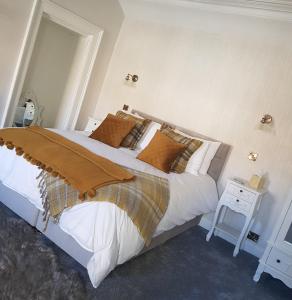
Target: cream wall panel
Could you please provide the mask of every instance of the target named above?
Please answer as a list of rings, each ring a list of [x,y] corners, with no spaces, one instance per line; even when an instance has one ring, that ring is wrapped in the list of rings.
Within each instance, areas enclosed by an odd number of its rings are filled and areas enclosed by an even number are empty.
[[[123,11],[118,0],[53,0],[51,1],[69,10],[85,19],[103,29],[104,33],[91,76],[87,91],[81,111],[77,127],[80,128],[84,127],[87,121],[87,116],[94,111],[96,104],[107,69],[124,17]],[[3,116],[3,111],[8,99],[8,95],[21,45],[24,35],[30,12],[32,8],[33,0],[0,0],[0,35],[1,39],[0,56],[0,122]]]
[[[104,32],[102,40],[92,72],[87,91],[81,110],[77,125],[78,129],[84,128],[87,122],[88,115],[94,111],[101,89],[107,69],[120,29],[122,23],[124,18],[124,15],[118,0],[82,0],[84,1],[76,0],[52,0],[57,4],[73,12],[91,22],[104,30]]]
[[[14,72],[21,46],[33,2],[33,0],[25,0],[27,1],[19,0],[0,0],[0,37],[1,41],[0,52],[0,124],[3,115],[12,81]]]
[[[260,244],[264,245],[270,234],[292,182],[292,83],[292,24],[245,17],[198,12],[192,14],[192,19],[179,21],[165,16],[163,20],[155,22],[129,17],[124,23],[107,75],[95,113],[99,117],[103,117],[109,112],[119,110],[125,102],[135,108],[230,144],[233,148],[219,185],[220,193],[228,177],[237,176],[249,179],[253,173],[264,173],[267,178],[269,193],[263,202],[260,215],[253,229],[262,236]],[[258,130],[257,125],[263,113],[271,113],[275,121],[272,132]],[[140,75],[135,88],[125,85],[124,78],[128,72]],[[248,161],[247,155],[251,150],[259,152],[259,159],[256,163]],[[231,220],[237,227],[241,222],[237,217],[231,216]]]
[[[47,127],[55,127],[58,113],[61,103],[72,64],[73,63],[79,40],[79,35],[53,22],[43,18],[41,22],[33,53],[23,89],[24,92],[32,89],[36,94],[39,104],[43,106],[44,110],[42,114],[42,126]]]

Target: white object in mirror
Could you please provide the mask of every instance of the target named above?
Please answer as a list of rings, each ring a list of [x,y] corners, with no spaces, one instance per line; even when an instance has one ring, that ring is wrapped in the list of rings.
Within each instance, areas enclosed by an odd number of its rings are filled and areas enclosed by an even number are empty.
[[[30,90],[25,93],[22,96],[16,109],[14,120],[14,124],[13,125],[17,127],[23,127],[33,125],[41,125],[42,121],[41,115],[43,111],[43,106],[39,105],[36,96],[32,90]]]

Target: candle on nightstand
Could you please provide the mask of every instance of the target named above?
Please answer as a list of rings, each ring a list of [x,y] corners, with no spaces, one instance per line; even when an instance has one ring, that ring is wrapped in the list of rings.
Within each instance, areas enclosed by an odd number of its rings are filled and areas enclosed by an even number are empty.
[[[249,181],[249,186],[257,190],[261,189],[263,186],[264,182],[264,178],[261,176],[256,175],[252,175],[251,179]]]

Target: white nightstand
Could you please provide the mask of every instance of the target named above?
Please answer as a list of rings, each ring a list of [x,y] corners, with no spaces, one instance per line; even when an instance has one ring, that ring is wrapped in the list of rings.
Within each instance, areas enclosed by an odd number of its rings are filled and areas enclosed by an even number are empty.
[[[215,214],[213,222],[212,227],[207,235],[206,240],[209,241],[215,229],[226,233],[237,239],[237,242],[233,254],[234,258],[238,253],[242,243],[246,238],[253,224],[254,220],[259,208],[261,200],[265,192],[264,190],[255,190],[249,187],[247,182],[241,183],[234,179],[233,180],[229,179],[227,183],[226,187],[219,201]],[[240,232],[223,223],[227,208],[232,210],[245,216],[246,217],[245,224]]]
[[[89,117],[88,118],[88,122],[86,126],[84,131],[91,132],[92,132],[103,122],[100,120],[95,118]]]

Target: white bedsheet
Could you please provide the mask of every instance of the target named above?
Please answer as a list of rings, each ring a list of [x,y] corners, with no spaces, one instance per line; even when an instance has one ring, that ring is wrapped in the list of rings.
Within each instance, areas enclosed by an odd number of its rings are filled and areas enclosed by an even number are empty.
[[[59,225],[63,230],[74,238],[84,249],[94,253],[87,266],[90,279],[95,288],[115,266],[126,261],[140,252],[144,245],[143,240],[139,234],[137,229],[125,212],[113,204],[105,202],[92,202],[78,205],[63,212]],[[181,174],[171,173],[167,174],[141,161],[135,159],[137,152],[122,148],[116,149],[94,140],[88,138],[85,132],[53,130],[71,140],[80,144],[95,153],[110,159],[118,164],[148,173],[163,177],[168,178],[170,189],[170,199],[167,211],[156,230],[155,235],[158,235],[199,215],[215,210],[218,199],[216,185],[213,179],[209,176],[195,176],[187,173]],[[23,158],[16,155],[5,147],[0,147],[0,181],[8,187],[23,195],[38,208],[42,210],[41,200],[37,186],[36,176],[41,172],[34,166],[26,162]]]

